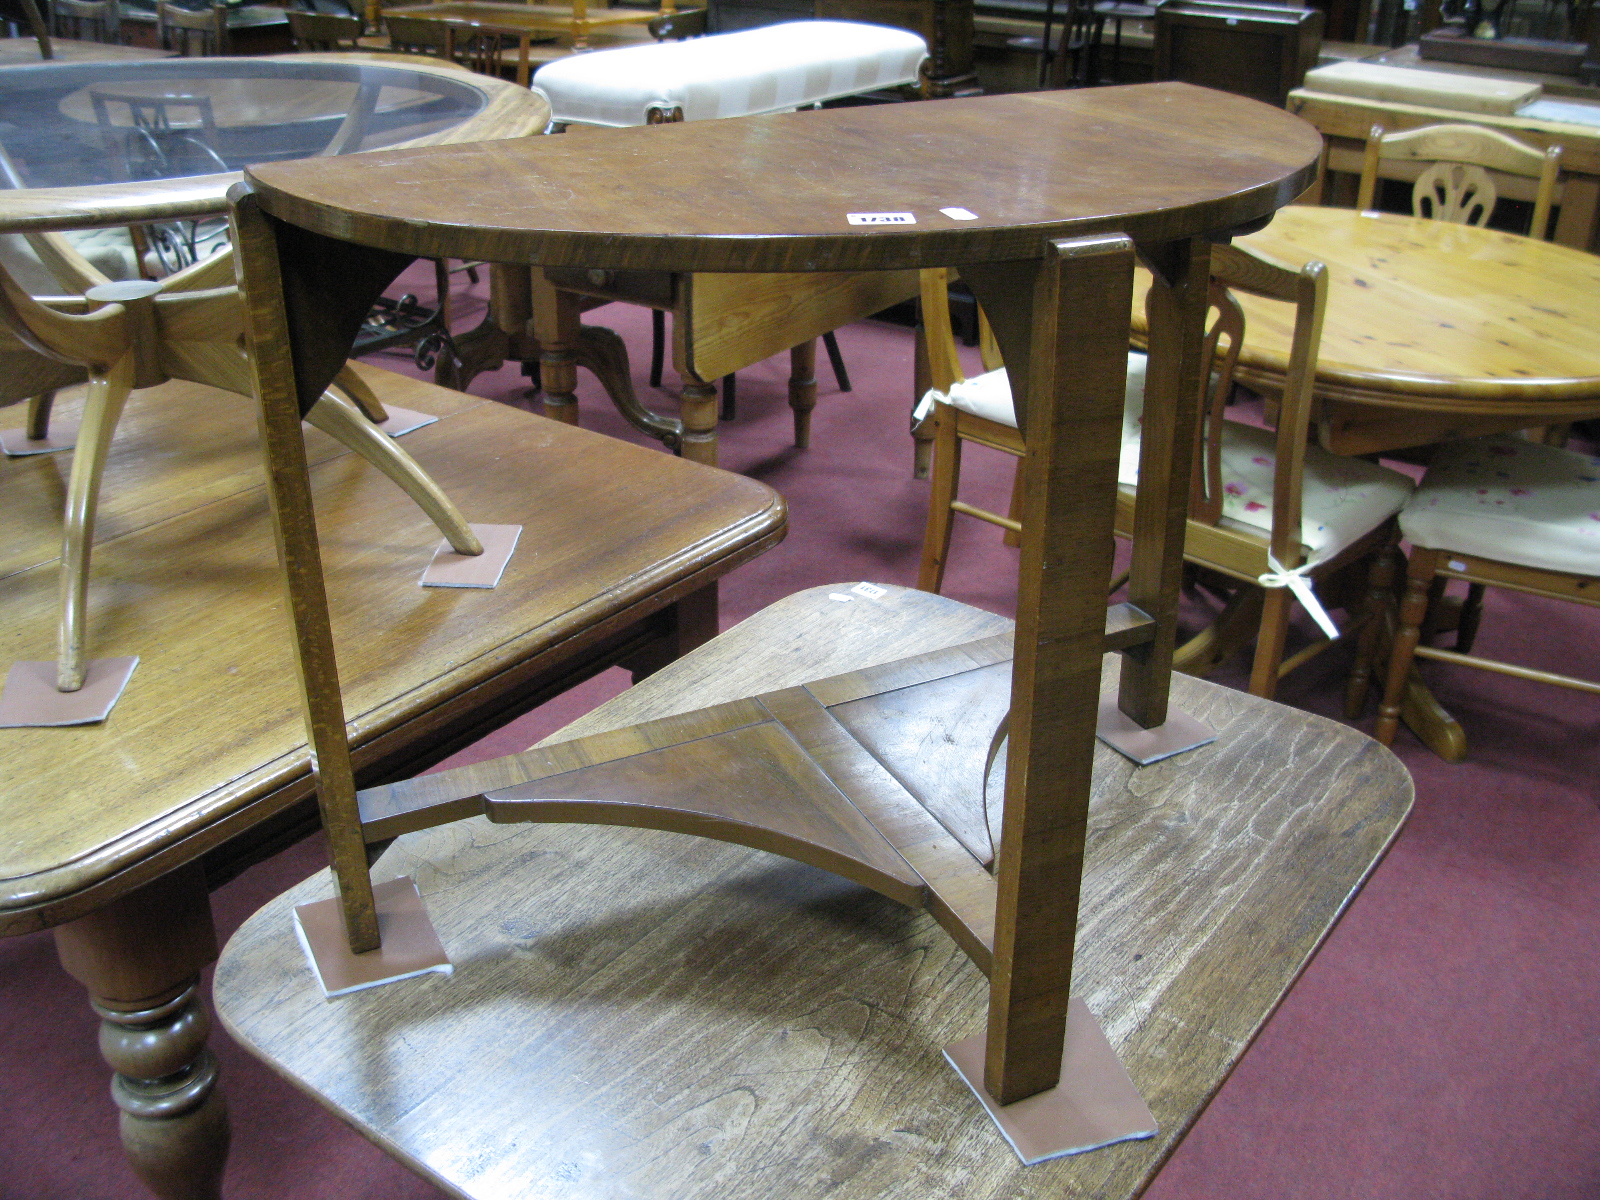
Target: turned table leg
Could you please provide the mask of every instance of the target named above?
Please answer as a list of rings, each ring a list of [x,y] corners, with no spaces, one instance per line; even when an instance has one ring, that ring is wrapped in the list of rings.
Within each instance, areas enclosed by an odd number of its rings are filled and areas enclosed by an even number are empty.
[[[794,444],[799,449],[810,448],[811,419],[817,400],[816,361],[816,339],[811,339],[790,349],[791,372],[788,387],[788,402],[793,412]]]
[[[717,444],[718,400],[716,383],[703,381],[687,373],[682,373],[680,403],[683,434],[681,452],[682,458],[712,466],[717,465]]]
[[[579,423],[576,391],[577,377],[577,348],[581,333],[580,296],[554,288],[546,279],[542,271],[532,272],[532,318],[533,332],[541,347],[540,373],[545,415],[565,423],[575,425]]]
[[[61,965],[89,991],[91,1004],[102,1020],[99,1042],[102,1055],[115,1072],[110,1090],[120,1113],[121,1138],[129,1162],[149,1189],[164,1200],[218,1200],[229,1141],[229,1127],[215,1057],[205,1045],[210,1021],[198,994],[200,970],[218,956],[202,870],[195,864],[161,878],[91,914],[54,930]]]

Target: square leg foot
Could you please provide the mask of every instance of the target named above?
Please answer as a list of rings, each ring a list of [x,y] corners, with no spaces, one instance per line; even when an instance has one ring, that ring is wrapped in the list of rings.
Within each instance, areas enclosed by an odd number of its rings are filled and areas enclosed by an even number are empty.
[[[983,1087],[985,1036],[981,1033],[946,1046],[944,1054],[977,1097],[1025,1166],[1125,1141],[1153,1137],[1158,1129],[1154,1118],[1107,1041],[1095,1017],[1081,1000],[1073,998],[1069,1004],[1060,1083],[1054,1088],[1006,1106],[998,1105]]]
[[[384,409],[388,415],[386,420],[377,424],[377,428],[396,438],[415,430],[437,422],[439,417],[393,405],[385,404]]]
[[[1102,741],[1139,765],[1147,765],[1210,743],[1217,739],[1217,732],[1202,722],[1175,708],[1169,708],[1167,722],[1146,730],[1120,711],[1113,695],[1101,699],[1096,733]]]
[[[296,934],[327,999],[428,973],[452,974],[452,966],[432,924],[413,879],[404,877],[374,886],[381,941],[380,949],[357,955],[350,953],[338,897],[295,907],[293,916]]]
[[[92,724],[104,721],[120,698],[139,660],[136,656],[92,660],[88,663],[83,687],[74,692],[62,692],[57,689],[57,661],[18,661],[12,665],[0,694],[0,727],[44,727]]]
[[[476,533],[484,548],[482,555],[468,556],[455,553],[446,541],[441,541],[421,579],[421,587],[494,588],[498,583],[520,537],[522,525],[498,525],[470,524],[470,528]]]
[[[35,440],[27,438],[25,429],[17,428],[0,431],[0,447],[8,458],[69,451],[75,447],[79,424],[75,421],[56,421],[52,422],[47,438]]]

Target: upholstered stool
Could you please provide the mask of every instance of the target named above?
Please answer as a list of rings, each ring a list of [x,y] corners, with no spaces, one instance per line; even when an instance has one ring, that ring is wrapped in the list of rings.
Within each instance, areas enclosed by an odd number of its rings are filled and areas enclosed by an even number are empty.
[[[553,123],[618,127],[752,115],[792,109],[880,88],[916,83],[928,49],[920,36],[907,30],[853,22],[799,21],[695,39],[570,56],[542,67],[532,81],[551,101]]]
[[[716,380],[723,380],[722,419],[732,417],[733,372],[787,350],[791,353],[790,397],[797,448],[809,445],[810,415],[816,399],[815,338],[824,338],[841,392],[850,389],[831,331],[916,295],[915,271],[828,276],[698,275],[692,288],[687,277],[637,271],[593,271],[565,268],[544,271],[550,290],[533,289],[534,327],[541,329],[541,375],[547,415],[576,423],[576,363],[593,368],[619,409],[635,426],[699,461],[715,464]],[[532,81],[551,101],[553,129],[574,125],[614,128],[761,114],[804,107],[847,95],[917,82],[928,52],[922,37],[902,29],[842,21],[800,21],[683,41],[573,55],[543,66]],[[605,331],[579,326],[579,310],[608,300],[646,305],[655,311],[651,385],[659,386],[666,312],[673,312],[676,329],[673,363],[683,380],[681,420],[648,411],[634,398],[626,371],[616,365],[617,350],[596,345]]]

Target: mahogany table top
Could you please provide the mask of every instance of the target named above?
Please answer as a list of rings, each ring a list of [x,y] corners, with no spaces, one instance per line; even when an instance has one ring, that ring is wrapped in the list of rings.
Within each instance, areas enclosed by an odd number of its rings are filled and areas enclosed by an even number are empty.
[[[593,138],[567,137],[368,154],[357,172],[323,162],[267,163],[246,172],[266,213],[317,233],[402,253],[564,266],[705,271],[792,271],[911,268],[1038,258],[1048,239],[1119,231],[1147,244],[1233,229],[1260,220],[1310,183],[1321,142],[1313,129],[1286,113],[1227,94],[1168,83],[815,111],[607,131],[603,155]],[[851,224],[849,214],[907,214],[915,223]]]
[[[0,730],[0,777],[8,781],[0,814],[0,935],[58,924],[174,867],[309,795],[309,766],[251,401],[190,384],[171,383],[134,394],[109,455],[89,594],[93,656],[140,655],[141,661],[121,701],[103,726]],[[442,418],[403,443],[473,521],[525,526],[503,581],[495,590],[423,589],[416,582],[440,538],[436,529],[386,478],[319,431],[306,432],[357,761],[402,763],[449,734],[448,723],[514,703],[532,675],[579,658],[585,641],[612,635],[666,603],[668,589],[707,583],[782,536],[783,503],[761,485],[431,385],[377,371],[383,399]],[[69,455],[0,460],[0,573],[3,661],[54,659],[62,498]],[[76,402],[63,393],[58,421],[73,419]],[[20,404],[0,414],[9,425],[25,419]],[[575,522],[574,496],[583,496],[581,525]],[[648,521],[640,515],[640,496],[650,496]]]
[[[482,1200],[554,1194],[579,1200],[1118,1200],[1140,1192],[1220,1085],[1399,828],[1411,803],[1411,780],[1396,759],[1362,734],[1316,716],[1185,676],[1173,677],[1174,701],[1220,730],[1217,744],[1143,769],[1098,748],[1074,980],[1161,1125],[1157,1136],[1023,1169],[939,1051],[983,1026],[987,983],[935,921],[822,871],[746,848],[666,832],[559,825],[492,825],[479,818],[402,837],[376,866],[376,877],[415,876],[456,973],[411,980],[326,1002],[292,933],[290,906],[330,894],[323,871],[251,916],[225,949],[216,973],[216,1009],[234,1036],[333,1111],[452,1195]],[[898,588],[871,599],[840,585],[791,595],[603,706],[550,741],[591,734],[1002,632],[1009,622],[939,596]]]

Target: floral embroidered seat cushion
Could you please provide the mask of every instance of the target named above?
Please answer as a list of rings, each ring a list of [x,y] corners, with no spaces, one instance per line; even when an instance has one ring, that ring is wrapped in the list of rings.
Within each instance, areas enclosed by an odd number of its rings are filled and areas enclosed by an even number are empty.
[[[1423,481],[1401,514],[1402,532],[1412,543],[1513,564],[1578,575],[1600,576],[1600,459],[1563,449],[1529,442],[1509,434],[1445,444],[1438,452]]]
[[[1404,507],[1415,486],[1407,476],[1376,464],[1335,455],[1314,445],[1307,447],[1303,479],[1302,542],[1308,563],[1327,560],[1371,531]],[[1222,431],[1223,523],[1267,533],[1271,533],[1276,436],[1272,431],[1227,421]],[[934,395],[962,411],[1014,428],[1017,422],[1004,368],[954,384],[948,396]],[[1137,484],[1146,359],[1143,353],[1129,352],[1119,484],[1131,488]]]

